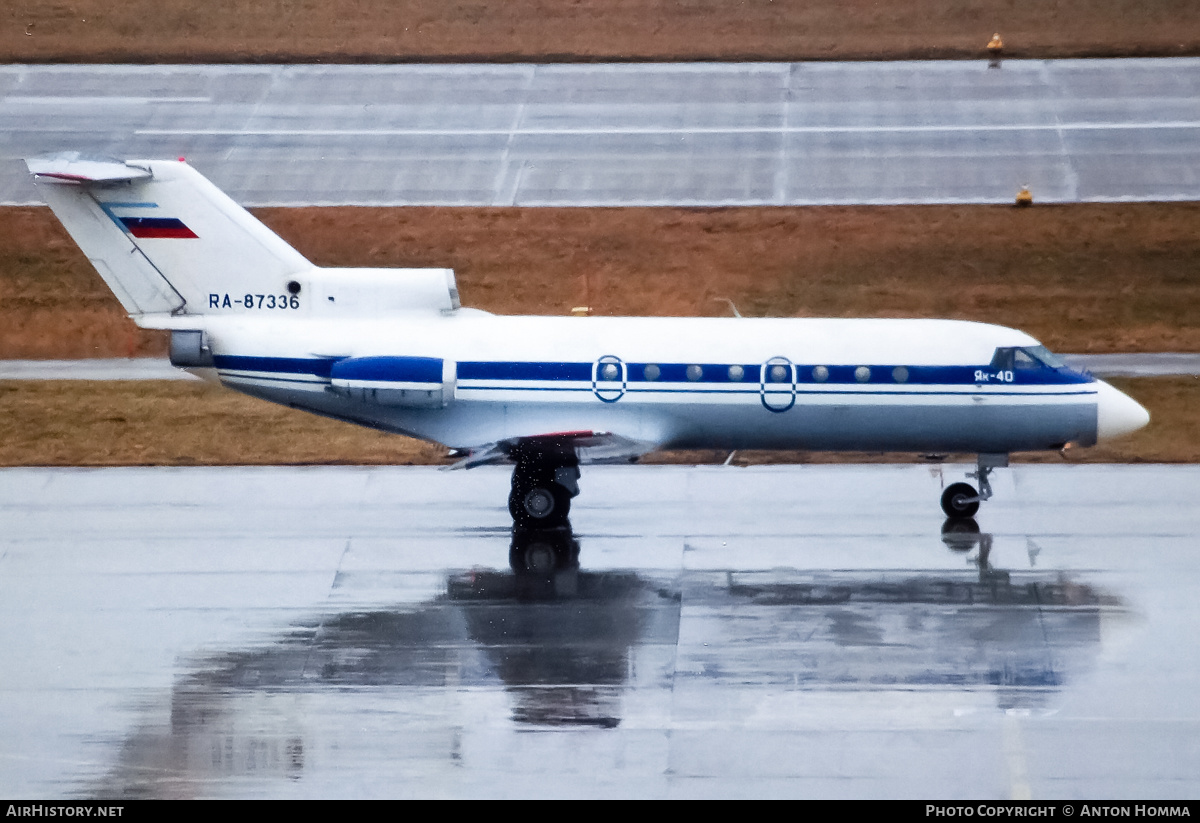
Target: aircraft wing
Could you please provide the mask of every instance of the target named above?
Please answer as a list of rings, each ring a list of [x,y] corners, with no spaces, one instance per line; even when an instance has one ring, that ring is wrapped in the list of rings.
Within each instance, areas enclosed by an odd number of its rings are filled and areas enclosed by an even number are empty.
[[[466,456],[445,468],[452,469],[468,469],[478,466],[514,462],[519,453],[543,453],[549,455],[561,455],[572,452],[580,464],[615,463],[630,462],[656,448],[658,444],[629,438],[609,432],[577,431],[555,433],[506,439],[471,450]]]

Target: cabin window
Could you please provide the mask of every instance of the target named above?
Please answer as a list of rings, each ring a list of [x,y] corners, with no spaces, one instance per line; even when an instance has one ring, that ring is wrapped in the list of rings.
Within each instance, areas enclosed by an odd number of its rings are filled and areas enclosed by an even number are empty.
[[[644,367],[643,372],[644,379],[647,381],[654,381],[658,380],[661,374],[660,366],[653,364],[649,364]]]
[[[871,371],[869,367],[865,366],[860,366],[855,369],[854,375],[856,380],[861,383],[865,383],[869,381],[871,377]]]
[[[776,364],[771,367],[769,375],[770,381],[777,383],[787,382],[789,369],[785,366],[780,364]]]
[[[813,380],[817,382],[825,382],[829,377],[829,371],[827,367],[821,365],[813,368],[812,373]]]
[[[601,379],[610,381],[618,379],[619,374],[619,369],[617,365],[613,363],[605,363],[601,370]]]
[[[700,380],[703,376],[703,370],[700,365],[692,364],[687,367],[686,372],[687,379],[694,382]]]
[[[731,365],[728,369],[728,377],[731,382],[739,382],[743,380],[744,376],[744,368],[739,365]]]
[[[909,372],[907,368],[903,366],[897,366],[892,371],[892,376],[895,382],[900,383],[904,383],[908,381],[909,377]]]

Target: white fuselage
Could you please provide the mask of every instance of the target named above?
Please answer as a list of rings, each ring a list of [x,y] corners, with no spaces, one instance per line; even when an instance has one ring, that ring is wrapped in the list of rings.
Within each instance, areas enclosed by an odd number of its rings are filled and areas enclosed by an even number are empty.
[[[660,447],[683,448],[1005,452],[1057,448],[1069,442],[1091,445],[1097,438],[1099,397],[1111,387],[1066,368],[1016,372],[990,368],[997,348],[1038,345],[1023,332],[987,324],[938,320],[541,317],[496,316],[468,309],[414,312],[385,319],[209,317],[204,324],[220,380],[246,393],[334,417],[464,448],[510,439],[567,431],[613,432]],[[368,371],[351,372],[336,364],[371,364]],[[428,390],[415,402],[413,388]]]

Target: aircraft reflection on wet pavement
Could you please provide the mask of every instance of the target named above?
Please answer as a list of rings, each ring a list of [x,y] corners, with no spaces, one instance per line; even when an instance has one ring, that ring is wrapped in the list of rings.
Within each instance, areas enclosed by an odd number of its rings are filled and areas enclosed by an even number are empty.
[[[948,520],[941,539],[964,560],[963,570],[817,571],[782,569],[749,571],[585,570],[579,562],[581,540],[569,528],[512,531],[511,571],[477,570],[449,573],[443,595],[422,603],[318,615],[255,647],[195,659],[171,690],[169,723],[143,721],[124,744],[117,765],[87,791],[111,797],[212,796],[215,787],[234,779],[244,794],[258,781],[299,780],[311,769],[327,772],[333,759],[387,758],[396,776],[421,776],[434,764],[461,761],[465,735],[498,723],[531,729],[587,727],[620,735],[624,702],[632,692],[669,694],[682,677],[712,688],[717,702],[737,688],[763,687],[777,691],[993,691],[999,708],[1041,709],[1061,686],[1092,668],[1099,650],[1101,617],[1126,613],[1121,598],[1056,570],[1005,571],[991,566],[992,537],[970,520]],[[703,614],[709,643],[681,641],[681,616]],[[354,586],[352,574],[334,585]],[[368,726],[379,744],[366,744]],[[495,712],[507,703],[507,720]]]

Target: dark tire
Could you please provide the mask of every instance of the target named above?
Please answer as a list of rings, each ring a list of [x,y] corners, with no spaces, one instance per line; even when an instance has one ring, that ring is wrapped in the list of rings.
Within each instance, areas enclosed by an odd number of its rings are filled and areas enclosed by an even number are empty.
[[[509,499],[509,511],[516,525],[527,527],[548,528],[566,523],[570,508],[570,497],[567,490],[547,477],[512,488]]]
[[[951,518],[965,518],[972,517],[979,509],[978,493],[969,483],[954,483],[945,489],[941,498],[941,506],[945,514]]]

